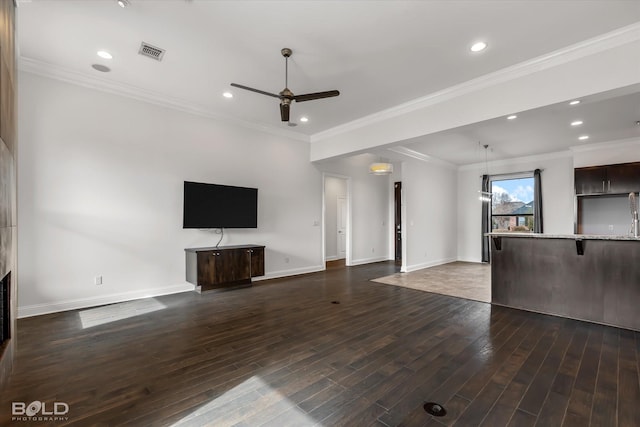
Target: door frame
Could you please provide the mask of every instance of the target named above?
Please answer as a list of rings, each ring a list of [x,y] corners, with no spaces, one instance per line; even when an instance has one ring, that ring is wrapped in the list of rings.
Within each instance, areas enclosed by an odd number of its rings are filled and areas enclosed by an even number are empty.
[[[326,178],[329,177],[341,179],[345,180],[347,185],[346,196],[347,209],[346,228],[346,250],[345,265],[350,267],[352,256],[352,202],[351,198],[352,188],[352,177],[333,173],[323,172],[322,175],[322,205],[321,228],[321,242],[322,264],[326,269],[326,226],[325,221],[326,211],[325,186]]]
[[[404,250],[404,237],[403,239],[404,230],[402,218],[402,208],[403,204],[402,197],[403,196],[402,189],[402,181],[394,181],[393,184],[393,218],[394,216],[393,225],[394,253],[394,261],[396,265],[401,266],[403,265],[403,261],[405,257]],[[400,240],[398,243],[398,227],[400,230]]]
[[[337,224],[340,225],[340,219],[342,212],[340,208],[340,201],[343,200],[346,208],[347,205],[348,207],[348,203],[346,195],[344,196],[338,196],[336,201],[337,213]],[[336,252],[339,260],[340,258],[341,252],[340,235],[336,235],[336,241],[337,245]],[[345,219],[344,230],[343,236],[344,234],[345,246],[345,260],[346,258],[346,233],[347,229],[346,218]],[[337,230],[340,230],[339,226]],[[345,215],[347,214],[345,211]]]

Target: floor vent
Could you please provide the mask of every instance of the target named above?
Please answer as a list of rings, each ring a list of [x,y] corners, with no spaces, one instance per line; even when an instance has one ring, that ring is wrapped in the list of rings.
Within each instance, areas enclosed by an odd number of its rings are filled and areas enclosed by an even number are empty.
[[[426,402],[423,407],[425,411],[431,415],[439,417],[445,416],[447,412],[446,411],[443,406],[437,403],[431,402]]]
[[[143,56],[147,56],[148,57],[156,60],[161,61],[165,53],[165,50],[151,45],[147,43],[142,42],[138,53]]]

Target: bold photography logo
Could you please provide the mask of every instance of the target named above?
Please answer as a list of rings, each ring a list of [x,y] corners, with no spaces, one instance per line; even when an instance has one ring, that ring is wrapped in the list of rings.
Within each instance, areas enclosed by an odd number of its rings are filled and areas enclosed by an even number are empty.
[[[48,403],[40,401],[33,401],[27,405],[25,402],[12,402],[12,421],[68,421],[69,406],[66,402],[58,402]]]

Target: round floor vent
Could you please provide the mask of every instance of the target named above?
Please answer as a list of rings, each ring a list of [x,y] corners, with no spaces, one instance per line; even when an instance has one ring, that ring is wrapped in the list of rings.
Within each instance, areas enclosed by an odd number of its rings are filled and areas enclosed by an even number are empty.
[[[439,417],[445,416],[447,412],[443,406],[437,403],[431,402],[426,402],[423,407],[425,411],[431,415]]]

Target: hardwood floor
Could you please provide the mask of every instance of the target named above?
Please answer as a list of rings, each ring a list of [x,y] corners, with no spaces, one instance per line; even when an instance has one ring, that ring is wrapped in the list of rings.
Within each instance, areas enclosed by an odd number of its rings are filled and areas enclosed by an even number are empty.
[[[122,426],[307,426],[399,426],[481,425],[486,426],[640,426],[640,333],[499,307],[484,303],[371,282],[375,278],[394,273],[393,261],[257,283],[254,287],[222,292],[174,294],[120,307],[82,315],[75,311],[19,320],[15,369],[10,382],[0,397],[0,425],[29,425],[11,418],[11,403],[41,401],[50,409],[55,401],[70,405],[66,421],[39,422],[33,425]],[[422,409],[427,401],[441,403],[448,413],[444,417],[434,418]]]

